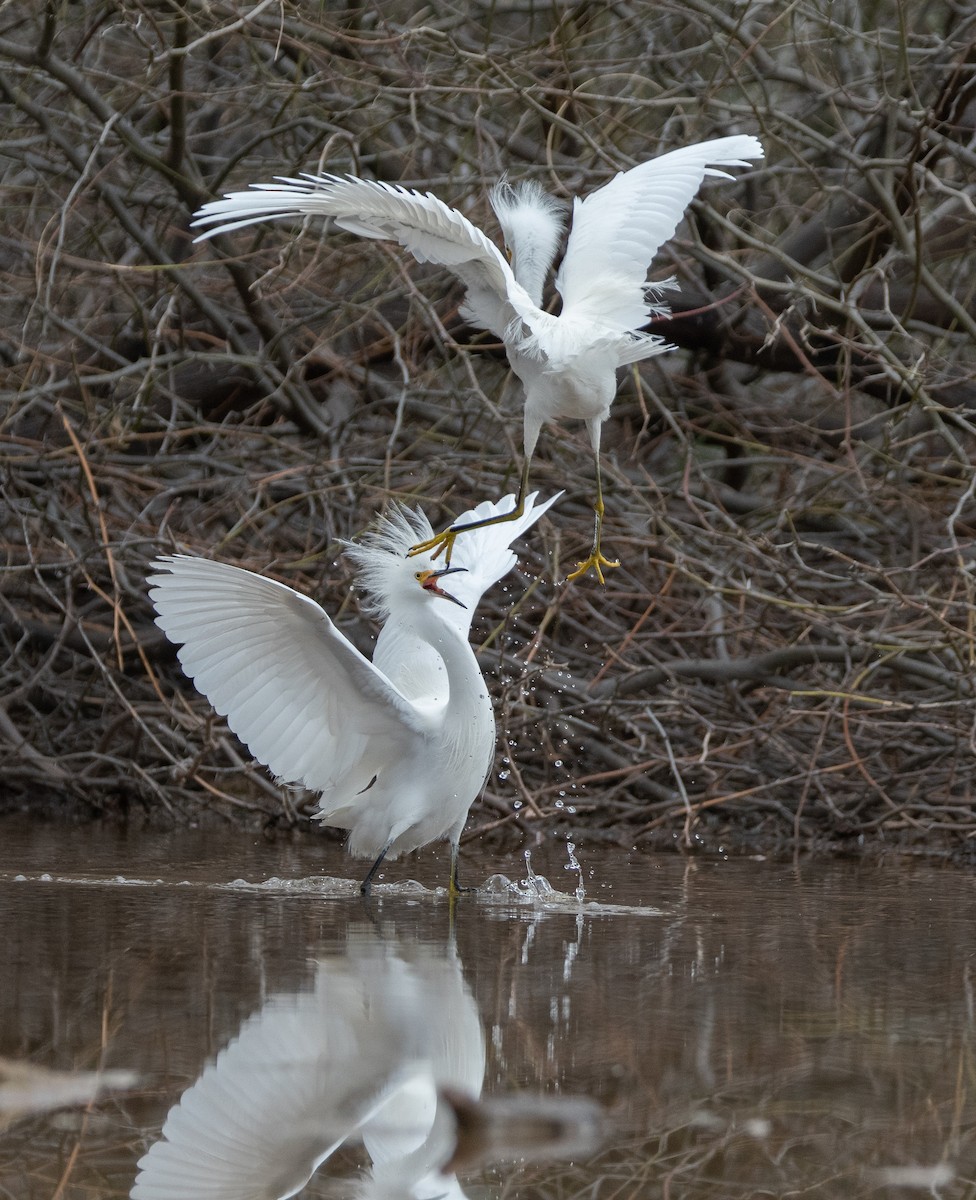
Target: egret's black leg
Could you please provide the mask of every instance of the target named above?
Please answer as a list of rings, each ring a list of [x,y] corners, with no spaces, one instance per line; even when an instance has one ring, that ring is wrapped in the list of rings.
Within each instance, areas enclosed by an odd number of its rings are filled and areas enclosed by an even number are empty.
[[[449,898],[452,903],[463,893],[473,893],[478,891],[477,887],[461,886],[459,878],[459,850],[457,844],[451,843],[451,872],[450,883],[448,892]]]
[[[451,872],[449,890],[449,897],[452,901],[455,900],[462,890],[459,880],[459,863],[458,846],[452,842],[451,845]]]
[[[360,886],[360,891],[363,896],[369,896],[371,889],[372,881],[384,860],[390,848],[389,843],[380,853],[370,868]]]

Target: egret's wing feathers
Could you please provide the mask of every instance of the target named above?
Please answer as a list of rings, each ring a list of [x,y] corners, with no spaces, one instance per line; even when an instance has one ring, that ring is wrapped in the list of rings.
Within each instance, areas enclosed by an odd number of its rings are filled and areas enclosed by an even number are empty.
[[[469,629],[474,610],[489,587],[503,578],[516,565],[517,555],[510,547],[564,494],[560,492],[543,502],[536,504],[537,491],[526,496],[523,515],[513,520],[485,526],[465,532],[455,542],[451,563],[465,571],[450,583],[451,591],[466,606],[467,611],[454,607],[449,614],[465,632]],[[462,525],[506,514],[514,509],[517,497],[512,493],[497,501],[485,501],[456,518],[453,525]]]
[[[223,1200],[261,1200],[291,1196],[300,1190],[316,1170],[371,1112],[360,1114],[346,1100],[378,1073],[375,1061],[364,1067],[348,1057],[349,1023],[343,1010],[330,1018],[314,996],[273,997],[260,1013],[246,1021],[238,1036],[223,1050],[169,1112],[160,1138],[140,1160],[138,1176],[130,1194],[131,1200],[185,1200],[189,1196]],[[323,1057],[337,1062],[331,1075],[320,1067]]]
[[[186,673],[258,760],[283,779],[322,792],[340,784],[357,789],[367,784],[373,773],[363,758],[372,739],[378,736],[406,746],[427,730],[422,716],[374,665],[344,637],[317,603],[276,581],[221,563],[182,555],[161,557],[153,564],[157,572],[149,576],[150,594],[158,614],[156,622],[180,648],[178,655]]]
[[[463,215],[434,196],[389,183],[328,175],[307,175],[299,179],[282,178],[277,184],[255,184],[250,191],[229,193],[222,199],[205,204],[195,215],[192,226],[213,226],[195,240],[230,231],[267,219],[280,219],[295,215],[316,215],[333,218],[340,227],[362,237],[397,241],[420,262],[429,262],[449,268],[467,288],[465,317],[501,336],[514,316],[536,309],[527,294],[516,281],[508,263],[497,247]]]
[[[523,515],[517,519],[465,532],[456,540],[451,563],[463,569],[444,584],[463,606],[446,604],[441,610],[442,618],[450,621],[467,637],[475,610],[485,592],[515,566],[517,557],[510,545],[525,533],[564,493],[560,492],[536,505],[537,491],[526,496]],[[434,704],[446,702],[449,692],[443,660],[435,648],[395,620],[388,620],[379,634],[373,654],[373,663],[402,691],[412,700]],[[516,497],[511,493],[497,501],[485,501],[457,518],[453,524],[464,524],[508,513],[515,507]]]
[[[161,1136],[140,1160],[130,1200],[270,1200],[299,1194],[315,1170],[342,1144],[359,1137],[366,1143],[378,1173],[391,1185],[384,1195],[462,1195],[445,1184],[438,1192],[414,1190],[414,1183],[452,1153],[455,1139],[432,1130],[437,1086],[449,1086],[473,1098],[480,1095],[485,1065],[485,1046],[479,1011],[454,955],[445,961],[410,942],[372,940],[351,924],[344,955],[322,958],[317,964],[313,992],[273,995],[205,1069],[168,1113]],[[331,1179],[327,1194],[353,1194],[349,1180]],[[418,1093],[423,1104],[410,1104]]]
[[[748,166],[748,160],[764,157],[761,143],[752,136],[742,134],[684,147],[650,160],[614,177],[609,183],[574,204],[572,228],[555,284],[563,300],[562,316],[572,319],[588,319],[623,331],[635,329],[646,322],[652,308],[646,293],[646,273],[658,248],[673,235],[685,211],[707,175],[730,177],[721,167]]]
[[[418,1074],[439,1082],[427,1060],[432,1053],[423,1045],[407,1048],[397,1021],[399,1007],[420,1031],[434,1000],[443,1019],[436,1024],[438,1038],[469,1039],[468,1057],[481,1067],[465,1090],[477,1096],[484,1072],[484,1046],[476,1007],[469,993],[459,994],[459,966],[451,976],[434,960],[409,966],[394,954],[358,945],[352,928],[346,956],[325,958],[319,961],[313,993],[273,995],[207,1067],[168,1114],[160,1138],[141,1159],[130,1200],[266,1200],[298,1194],[315,1171],[344,1142],[386,1125],[385,1109],[401,1087],[411,1088]],[[414,1115],[411,1128],[421,1130],[415,1140],[423,1142],[430,1119],[423,1113]],[[399,983],[410,989],[405,999],[388,994]],[[442,980],[453,992],[432,990]]]

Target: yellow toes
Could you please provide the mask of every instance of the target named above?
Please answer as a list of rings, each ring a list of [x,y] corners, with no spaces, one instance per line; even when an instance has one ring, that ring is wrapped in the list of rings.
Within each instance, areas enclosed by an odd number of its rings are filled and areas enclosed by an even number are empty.
[[[598,547],[594,547],[587,559],[577,564],[577,569],[568,575],[567,582],[574,581],[584,575],[592,568],[595,572],[600,583],[605,585],[605,579],[603,573],[603,568],[611,569],[619,567],[619,561],[606,558]]]
[[[450,528],[430,539],[412,546],[407,553],[407,558],[423,553],[431,553],[431,558],[435,560],[444,552],[444,564],[449,566],[457,534]]]

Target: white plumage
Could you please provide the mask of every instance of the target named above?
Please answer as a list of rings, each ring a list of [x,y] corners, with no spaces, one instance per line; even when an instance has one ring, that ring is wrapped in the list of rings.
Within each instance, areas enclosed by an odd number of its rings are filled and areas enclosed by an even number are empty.
[[[421,1200],[464,1200],[455,1176],[441,1172],[456,1143],[451,1108],[437,1093],[447,1087],[473,1100],[481,1094],[485,1065],[485,1043],[480,1017],[452,943],[447,951],[367,936],[352,929],[346,955],[318,960],[313,991],[272,995],[169,1111],[160,1137],[141,1158],[130,1200],[279,1200],[300,1193],[315,1171],[344,1143],[361,1139],[372,1161],[368,1180],[345,1182],[344,1194],[379,1200],[409,1196]]]
[[[457,887],[457,847],[464,822],[488,775],[494,749],[494,718],[488,690],[468,638],[473,611],[485,590],[516,565],[509,544],[536,522],[558,496],[538,505],[530,496],[522,519],[510,526],[488,523],[466,538],[451,567],[437,569],[429,555],[405,557],[412,543],[434,535],[423,513],[396,507],[346,552],[356,564],[369,607],[384,623],[370,662],[347,640],[317,603],[281,583],[230,565],[182,555],[160,557],[148,579],[158,624],[176,645],[183,669],[257,759],[282,780],[322,793],[316,816],[324,823],[349,830],[348,848],[351,854],[376,860],[362,885],[365,892],[383,857],[412,851],[442,837],[450,840],[452,856],[451,890]],[[514,497],[484,503],[465,515],[478,522],[507,511]]]
[[[661,337],[640,331],[652,316],[668,311],[659,298],[660,285],[648,286],[646,273],[658,248],[671,236],[706,176],[732,178],[724,168],[745,166],[765,153],[755,136],[735,135],[680,148],[622,172],[586,198],[574,200],[571,230],[555,283],[563,304],[557,316],[542,308],[544,285],[556,257],[563,230],[562,207],[533,182],[493,187],[490,198],[512,258],[511,268],[503,253],[463,215],[434,196],[387,183],[324,175],[256,185],[202,206],[192,225],[209,227],[197,240],[269,219],[318,215],[359,236],[397,241],[419,261],[440,264],[454,273],[466,287],[465,317],[504,341],[511,366],[525,391],[522,483],[511,516],[517,518],[527,486],[529,465],[543,423],[564,417],[586,421],[596,462],[597,484],[595,535],[591,553],[570,579],[593,567],[602,582],[602,567],[613,565],[600,550],[603,506],[599,466],[600,432],[615,394],[617,369],[672,348]],[[416,548],[435,550],[446,544],[449,562],[456,536],[471,527],[459,518],[449,529]]]

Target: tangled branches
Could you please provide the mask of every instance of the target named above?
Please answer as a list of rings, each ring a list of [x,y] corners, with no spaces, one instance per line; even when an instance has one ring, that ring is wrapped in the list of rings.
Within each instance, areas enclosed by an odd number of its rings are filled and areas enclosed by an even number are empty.
[[[624,562],[606,586],[560,584],[589,536],[590,465],[578,430],[548,431],[538,451],[533,485],[568,493],[522,551],[523,580],[491,596],[475,627],[499,712],[499,761],[471,825],[690,845],[873,842],[964,847],[976,828],[973,800],[974,279],[967,254],[974,208],[975,45],[973,15],[949,2],[929,7],[920,33],[894,0],[870,6],[752,3],[729,13],[707,3],[543,7],[315,12],[297,3],[104,3],[6,6],[0,40],[4,133],[2,420],[4,694],[0,742],[8,806],[195,818],[203,809],[260,821],[292,821],[309,805],[268,781],[183,678],[151,620],[142,578],[155,550],[188,549],[271,572],[318,597],[365,649],[370,639],[337,548],[393,496],[421,502],[435,522],[514,486],[519,405],[500,348],[464,324],[450,277],[320,226],[256,228],[195,248],[186,229],[192,209],[219,192],[299,170],[351,171],[433,190],[490,229],[484,187],[501,173],[536,177],[565,197],[591,189],[614,171],[681,143],[734,132],[758,132],[769,156],[745,181],[707,188],[655,273],[679,277],[672,318],[655,326],[680,348],[625,376],[605,432],[606,548]]]

